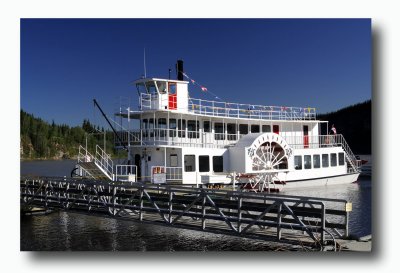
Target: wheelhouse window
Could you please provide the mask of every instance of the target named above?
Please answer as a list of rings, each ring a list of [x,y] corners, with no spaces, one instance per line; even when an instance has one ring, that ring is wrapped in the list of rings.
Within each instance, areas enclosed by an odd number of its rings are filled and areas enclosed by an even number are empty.
[[[320,155],[313,155],[313,168],[320,168]]]
[[[218,172],[223,172],[223,156],[213,156],[213,172],[217,173]]]
[[[195,167],[195,155],[185,155],[184,158],[184,168],[185,172],[195,172],[196,168]]]
[[[302,168],[302,156],[295,156],[294,159],[294,164],[295,170],[301,170]]]
[[[331,167],[333,167],[337,166],[337,154],[335,153],[331,153],[330,155]]]
[[[345,165],[345,160],[344,153],[339,153],[339,157],[338,155],[339,161],[339,165],[341,166]]]
[[[210,121],[204,121],[203,124],[203,131],[206,132],[211,132],[211,130]]]
[[[248,134],[248,125],[246,124],[240,124],[239,127],[239,133],[242,135]]]
[[[172,137],[176,137],[176,127],[177,129],[176,119],[169,119],[169,136]]]
[[[214,126],[215,136],[215,140],[225,140],[225,135],[223,123],[215,123]]]
[[[311,155],[305,155],[304,158],[304,168],[307,169],[311,169]]]
[[[327,154],[322,154],[322,167],[329,167],[329,155]]]
[[[269,125],[262,125],[262,132],[264,133],[271,132],[271,126]]]
[[[209,156],[207,155],[203,155],[199,156],[199,172],[208,172],[210,171],[210,167]]]
[[[182,119],[179,119],[178,122],[178,137],[185,138],[186,136],[185,129],[186,131],[186,120]]]
[[[251,125],[251,133],[259,133],[260,131],[260,126],[258,125]]]
[[[161,94],[163,94],[167,93],[167,89],[166,82],[160,81],[156,81],[157,86],[158,90]]]
[[[188,120],[187,122],[188,134],[188,138],[199,138],[199,131],[198,133],[199,127],[199,121],[193,120]]]
[[[228,123],[227,126],[227,136],[228,140],[235,140],[237,139],[236,124],[232,123]]]
[[[148,81],[150,82],[146,82],[145,84],[147,92],[151,94],[152,96],[156,96],[157,94],[156,85],[155,87],[155,82],[153,81]]]

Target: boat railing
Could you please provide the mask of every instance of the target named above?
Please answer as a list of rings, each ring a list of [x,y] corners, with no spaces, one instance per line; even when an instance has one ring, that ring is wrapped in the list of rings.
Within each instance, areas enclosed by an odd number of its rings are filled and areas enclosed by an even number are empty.
[[[111,180],[114,180],[113,175],[113,162],[110,155],[106,153],[103,149],[100,148],[100,146],[96,145],[95,159],[95,163],[99,166],[104,170]]]
[[[234,103],[217,101],[213,101],[191,98],[189,100],[189,111],[197,114],[210,116],[223,117],[268,120],[316,120],[316,109],[309,107],[305,108],[301,107],[271,106],[247,104]]]
[[[181,167],[177,167],[157,166],[152,166],[151,171],[151,181],[154,183],[176,182],[181,182],[182,180],[182,172],[183,168]]]
[[[118,164],[120,165],[115,165],[115,180],[118,181],[123,181],[136,182],[137,180],[137,166],[135,165],[124,165]]]
[[[244,135],[236,134],[216,133],[197,131],[193,131],[159,128],[147,129],[132,131],[129,133],[136,135],[138,139],[130,139],[130,145],[158,145],[198,147],[224,147],[235,143]],[[115,145],[118,146],[128,145],[127,132],[116,132],[121,136],[122,142],[116,139]]]
[[[218,117],[235,118],[249,119],[268,120],[316,120],[316,109],[312,107],[297,107],[275,106],[270,106],[247,104],[234,103],[217,101],[213,101],[193,98],[189,98],[188,105],[183,109],[179,109],[175,104],[171,110],[179,110],[202,115]],[[156,94],[141,93],[139,100],[140,110],[161,110],[169,109],[168,100],[167,102],[168,96],[159,96]]]

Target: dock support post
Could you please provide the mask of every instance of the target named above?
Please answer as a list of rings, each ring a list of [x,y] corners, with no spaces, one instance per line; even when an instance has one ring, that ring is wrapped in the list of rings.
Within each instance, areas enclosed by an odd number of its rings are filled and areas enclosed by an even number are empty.
[[[113,189],[112,201],[113,199],[112,204],[113,202],[113,214],[115,217],[116,213],[115,207],[116,205],[116,194],[117,188],[114,184]]]
[[[349,235],[349,211],[346,210],[345,223],[345,227],[346,225],[345,230],[345,237],[347,238]]]
[[[142,221],[143,219],[143,192],[144,190],[142,186],[140,189],[140,197],[139,201],[140,199],[139,215],[139,221]]]
[[[281,228],[282,216],[281,218],[282,214],[281,215],[282,207],[282,203],[280,202],[278,206],[277,223],[277,239],[280,240],[281,240]]]
[[[201,193],[203,195],[202,202],[202,230],[205,230],[206,218],[205,219],[206,209],[205,205],[206,201],[206,195],[204,194],[204,190],[202,190]]]
[[[242,197],[238,197],[238,220],[237,227],[238,233],[241,233],[241,227],[242,211]]]
[[[323,246],[325,243],[325,225],[326,221],[325,212],[325,206],[324,202],[321,206],[321,211],[322,209],[321,216],[321,245]]]
[[[172,221],[172,208],[173,210],[172,200],[173,194],[171,190],[169,188],[169,216],[168,221],[171,225]]]

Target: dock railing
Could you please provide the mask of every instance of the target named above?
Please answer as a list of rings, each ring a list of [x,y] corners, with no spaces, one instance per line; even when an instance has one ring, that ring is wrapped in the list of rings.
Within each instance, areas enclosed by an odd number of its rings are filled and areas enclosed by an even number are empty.
[[[120,218],[127,220],[157,224],[173,227],[265,240],[315,247],[322,250],[330,240],[348,235],[349,214],[352,205],[346,200],[260,193],[252,193],[237,191],[187,187],[161,184],[155,184],[113,182],[47,177],[43,177],[34,179],[22,177],[20,181],[20,193],[21,209],[25,210],[34,207],[69,210],[101,216],[102,215]]]

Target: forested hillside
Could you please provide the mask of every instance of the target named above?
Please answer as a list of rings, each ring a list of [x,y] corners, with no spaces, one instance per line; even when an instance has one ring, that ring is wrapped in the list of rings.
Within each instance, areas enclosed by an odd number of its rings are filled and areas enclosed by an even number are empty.
[[[88,137],[88,147],[93,148],[97,144],[103,147],[104,139],[104,129],[102,128],[94,127],[88,120],[84,120],[82,126],[71,127],[65,124],[59,125],[55,124],[54,121],[50,124],[43,120],[21,110],[20,113],[20,153],[21,159],[63,159],[76,157],[78,153],[79,145],[85,146],[86,136]],[[107,153],[111,153],[113,145],[113,135],[111,131],[106,131],[106,141]]]
[[[335,125],[338,134],[343,134],[350,147],[355,154],[371,154],[371,107],[371,99],[362,103],[357,104],[338,110],[338,111],[321,115],[318,115],[318,119],[323,120],[329,121],[329,127],[333,124]]]

